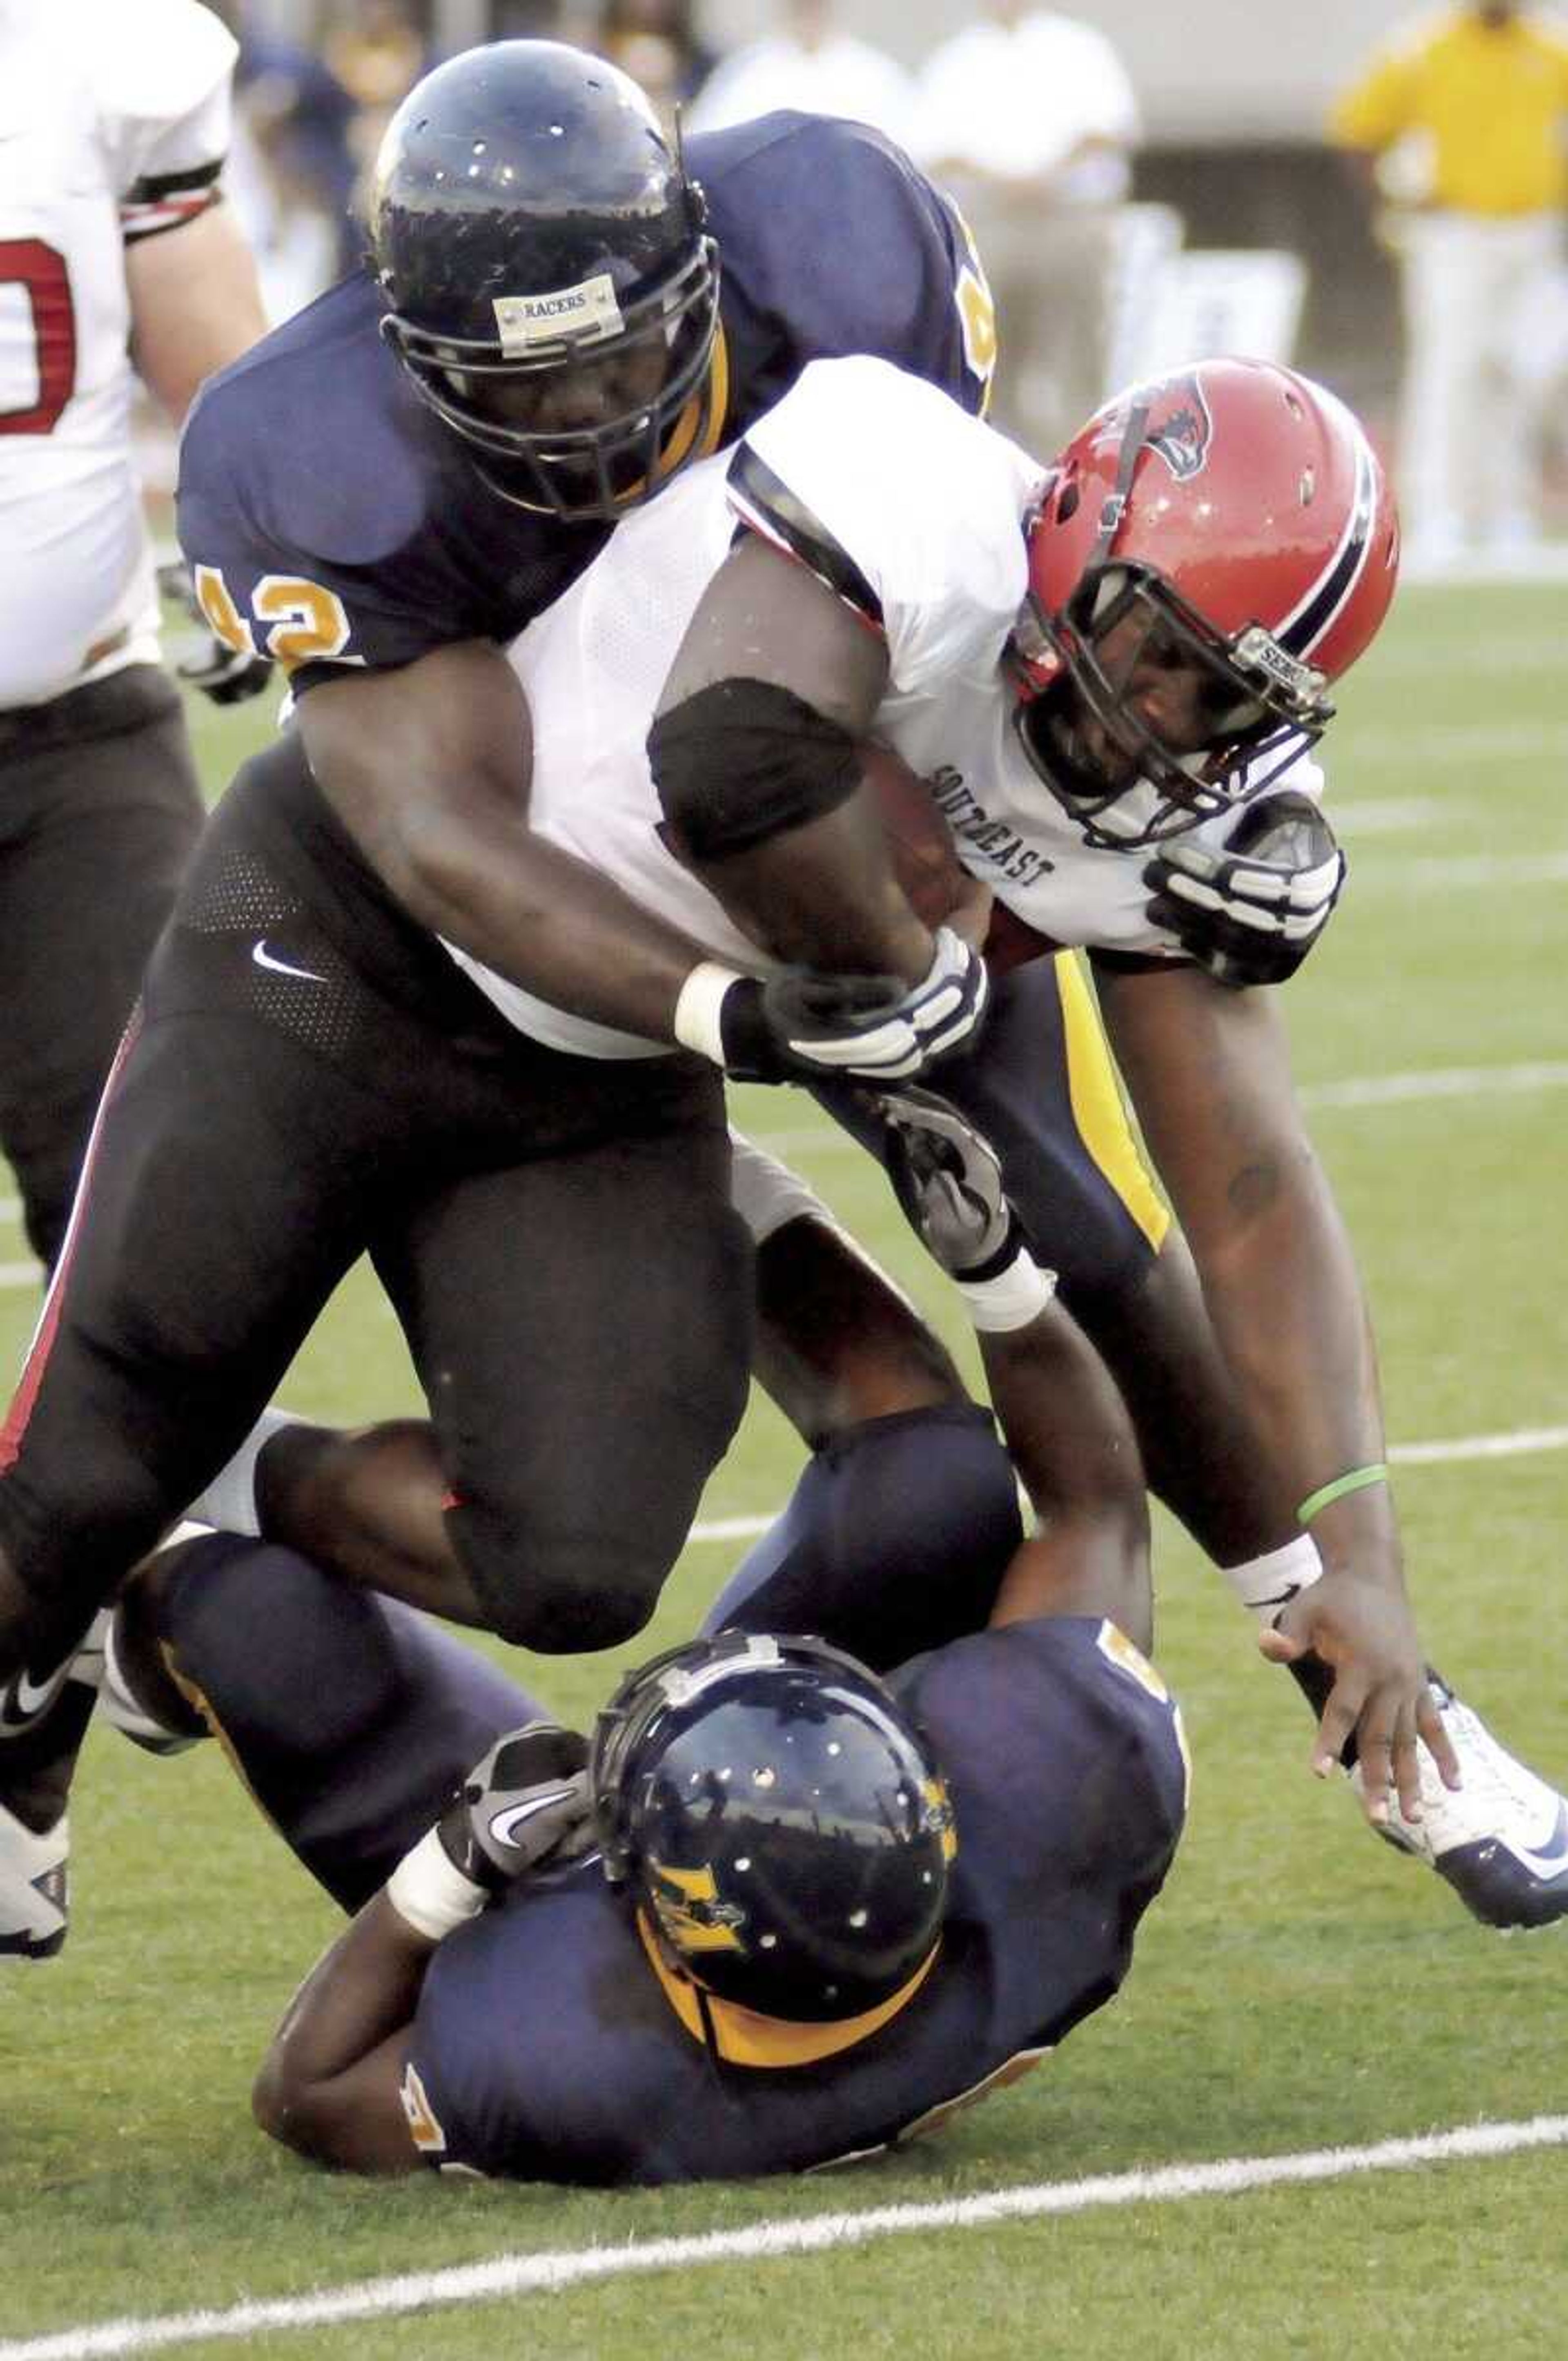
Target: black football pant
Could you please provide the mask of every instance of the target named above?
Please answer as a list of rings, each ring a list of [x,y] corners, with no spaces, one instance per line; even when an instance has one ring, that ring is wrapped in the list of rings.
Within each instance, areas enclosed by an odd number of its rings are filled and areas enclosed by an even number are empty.
[[[158,667],[140,664],[34,708],[0,714],[0,1147],[16,1175],[28,1242],[46,1264],[58,1255],[97,1099],[154,945],[201,830],[203,810],[176,689]]]
[[[751,1243],[729,1205],[728,1143],[718,1074],[686,1057],[615,1062],[562,1057],[510,1028],[433,942],[378,895],[334,845],[332,895],[308,898],[306,864],[279,853],[269,801],[281,764],[269,754],[250,766],[210,825],[105,1093],[67,1247],[0,1446],[0,1542],[32,1603],[31,1661],[71,1642],[92,1610],[240,1444],[343,1274],[368,1251],[396,1307],[426,1394],[453,1492],[452,1538],[497,1632],[543,1651],[598,1648],[629,1637],[644,1623],[744,1404],[750,1348]]]

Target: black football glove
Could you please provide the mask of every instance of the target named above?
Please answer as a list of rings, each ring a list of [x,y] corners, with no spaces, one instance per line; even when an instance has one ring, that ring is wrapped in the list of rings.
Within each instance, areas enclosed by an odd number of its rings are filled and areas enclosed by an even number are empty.
[[[1026,1248],[1022,1230],[1004,1188],[1000,1160],[988,1140],[948,1102],[926,1089],[905,1089],[894,1093],[866,1093],[863,1103],[875,1110],[885,1128],[885,1164],[901,1208],[928,1252],[943,1270],[962,1283],[989,1279],[1009,1268]]]
[[[1162,848],[1144,869],[1144,882],[1154,889],[1146,915],[1175,936],[1184,951],[1220,983],[1234,988],[1282,983],[1295,972],[1323,931],[1342,890],[1348,866],[1330,824],[1312,799],[1291,789],[1247,805],[1222,850],[1174,840]]]
[[[274,675],[273,660],[252,652],[235,650],[213,633],[196,596],[189,571],[181,561],[161,564],[156,571],[160,596],[181,608],[193,622],[203,625],[203,635],[175,665],[178,680],[199,690],[217,705],[225,706],[244,702],[265,689]]]
[[[948,928],[937,929],[935,956],[925,978],[912,987],[891,976],[827,975],[806,968],[790,968],[763,981],[740,977],[724,994],[719,1021],[726,1071],[737,1079],[773,1082],[852,1079],[902,1082],[921,1074],[948,1056],[971,1049],[982,1027],[989,1005],[989,980],[983,959]]]
[[[535,1721],[501,1737],[469,1774],[437,1824],[441,1847],[465,1878],[489,1893],[498,1893],[543,1862],[569,1860],[588,1849],[594,1839],[587,1775],[588,1743],[581,1734],[547,1721]]]

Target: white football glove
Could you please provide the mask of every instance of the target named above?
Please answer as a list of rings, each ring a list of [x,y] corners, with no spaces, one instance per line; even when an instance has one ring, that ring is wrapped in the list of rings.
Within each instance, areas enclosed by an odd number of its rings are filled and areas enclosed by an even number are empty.
[[[1237,988],[1284,982],[1300,965],[1328,923],[1346,877],[1346,860],[1325,817],[1310,797],[1286,790],[1246,806],[1225,845],[1218,851],[1178,840],[1163,846],[1144,870],[1144,882],[1155,889],[1146,915],[1175,936],[1188,955],[1222,983]]]
[[[924,978],[911,987],[890,976],[831,975],[800,966],[761,980],[739,975],[716,962],[703,962],[685,981],[675,1013],[675,1038],[719,1063],[733,1078],[765,1082],[848,1080],[879,1082],[910,1081],[947,1057],[972,1047],[983,1026],[989,1005],[989,978],[982,956],[945,925],[936,931],[934,958]]]
[[[895,1093],[865,1094],[885,1128],[884,1159],[902,1210],[933,1258],[957,1282],[977,1328],[994,1333],[1028,1324],[1050,1300],[1055,1289],[1056,1275],[1036,1266],[1005,1188],[1000,1159],[988,1140],[948,1103],[927,1089],[905,1089]]]

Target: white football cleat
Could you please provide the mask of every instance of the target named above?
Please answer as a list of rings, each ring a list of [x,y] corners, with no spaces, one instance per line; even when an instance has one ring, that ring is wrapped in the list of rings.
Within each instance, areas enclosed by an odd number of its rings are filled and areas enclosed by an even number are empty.
[[[1568,1916],[1568,1800],[1502,1748],[1479,1719],[1434,1675],[1431,1685],[1459,1763],[1464,1784],[1456,1792],[1446,1788],[1424,1743],[1420,1749],[1422,1819],[1408,1821],[1390,1790],[1387,1822],[1376,1830],[1395,1847],[1425,1861],[1451,1884],[1475,1918],[1497,1928],[1537,1928]],[[1359,1795],[1364,1790],[1358,1765],[1350,1775]]]
[[[31,1960],[50,1957],[62,1947],[67,1933],[69,1830],[64,1816],[48,1832],[37,1835],[0,1805],[0,1957]]]
[[[54,1956],[65,1942],[69,1915],[69,1829],[63,1804],[71,1763],[97,1699],[108,1613],[100,1611],[73,1655],[42,1672],[26,1666],[0,1686],[0,1958],[39,1959]]]

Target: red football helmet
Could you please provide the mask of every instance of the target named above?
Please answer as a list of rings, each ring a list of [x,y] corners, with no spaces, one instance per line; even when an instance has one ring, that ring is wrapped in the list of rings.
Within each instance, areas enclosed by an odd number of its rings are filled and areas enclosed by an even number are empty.
[[[1360,425],[1337,397],[1288,369],[1261,361],[1219,357],[1118,396],[1098,412],[1064,451],[1028,523],[1029,590],[1009,648],[1020,738],[1036,769],[1095,844],[1123,849],[1179,832],[1257,793],[1321,732],[1332,711],[1324,691],[1370,643],[1390,602],[1398,569],[1398,520],[1382,470]],[[1161,733],[1160,673],[1181,676],[1183,725],[1178,737]]]

